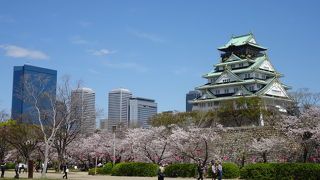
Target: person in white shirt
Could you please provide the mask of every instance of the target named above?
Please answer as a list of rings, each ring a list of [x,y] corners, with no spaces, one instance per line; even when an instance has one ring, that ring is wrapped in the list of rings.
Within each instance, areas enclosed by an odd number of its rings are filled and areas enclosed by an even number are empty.
[[[222,171],[223,168],[221,162],[219,162],[218,167],[218,180],[221,180],[222,179],[222,175],[223,169]]]

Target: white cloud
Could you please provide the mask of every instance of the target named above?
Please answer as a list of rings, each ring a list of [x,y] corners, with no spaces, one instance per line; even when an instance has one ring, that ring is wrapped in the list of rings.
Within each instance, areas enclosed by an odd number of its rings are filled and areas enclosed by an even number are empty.
[[[106,61],[103,64],[107,67],[111,68],[122,69],[128,69],[140,72],[145,72],[149,69],[145,67],[136,63],[132,62],[115,63],[110,62]]]
[[[161,43],[166,41],[162,38],[156,35],[144,32],[139,31],[131,28],[128,29],[129,33],[130,33],[138,37],[142,38],[155,42],[159,42]]]
[[[76,44],[88,44],[89,42],[77,36],[75,37],[70,38],[71,42],[71,43]]]
[[[89,68],[88,71],[93,74],[100,74],[100,72],[99,72],[94,69]]]
[[[90,53],[95,56],[99,56],[107,54],[113,54],[117,52],[113,50],[103,49],[99,49],[101,50],[89,50]]]
[[[10,57],[19,58],[37,59],[45,60],[50,58],[47,55],[42,52],[34,50],[31,50],[17,46],[11,45],[0,45],[0,48],[5,50],[6,52],[6,54],[5,55]]]

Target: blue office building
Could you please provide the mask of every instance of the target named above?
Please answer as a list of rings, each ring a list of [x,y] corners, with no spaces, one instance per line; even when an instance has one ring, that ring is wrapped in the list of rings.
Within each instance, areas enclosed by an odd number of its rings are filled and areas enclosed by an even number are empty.
[[[200,97],[201,95],[201,91],[195,90],[193,91],[189,91],[186,95],[186,112],[188,112],[192,111],[193,105],[188,102],[191,100],[193,100]]]
[[[57,71],[49,69],[28,65],[21,66],[14,66],[13,80],[12,101],[12,106],[11,117],[23,123],[27,122],[33,124],[39,124],[38,119],[38,113],[35,108],[34,104],[37,103],[40,108],[41,113],[40,114],[45,119],[49,120],[52,114],[51,109],[51,105],[55,100],[56,95],[57,79]],[[36,102],[33,96],[34,94],[38,101]]]

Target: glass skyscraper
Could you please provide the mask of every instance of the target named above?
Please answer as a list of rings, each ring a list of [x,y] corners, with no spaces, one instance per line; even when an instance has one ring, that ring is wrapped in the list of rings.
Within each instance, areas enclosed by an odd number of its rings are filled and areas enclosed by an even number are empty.
[[[115,128],[117,130],[127,129],[129,122],[129,100],[132,96],[132,93],[127,89],[119,88],[111,91],[109,93],[108,100],[109,98],[108,105],[108,131],[112,131]]]
[[[13,79],[12,102],[12,107],[11,116],[12,118],[21,122],[28,122],[34,124],[39,124],[38,117],[38,113],[34,105],[37,104],[41,111],[40,115],[46,119],[50,119],[51,101],[51,100],[55,100],[57,83],[57,71],[49,69],[28,65],[21,66],[14,66]]]
[[[151,126],[148,122],[151,116],[157,114],[157,103],[155,103],[155,100],[145,98],[137,97],[133,97],[135,98],[130,98],[129,105],[129,127],[134,128],[139,127],[146,128],[150,128]]]
[[[96,129],[95,100],[95,93],[92,89],[88,88],[78,88],[73,90],[72,91],[72,100],[71,98],[72,104],[78,105],[77,111],[79,111],[78,114],[81,119],[81,132],[84,133],[94,133],[95,129]]]

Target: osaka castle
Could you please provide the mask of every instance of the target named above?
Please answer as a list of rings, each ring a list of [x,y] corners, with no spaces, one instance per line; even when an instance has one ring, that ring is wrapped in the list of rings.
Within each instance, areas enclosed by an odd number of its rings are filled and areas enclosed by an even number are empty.
[[[207,110],[217,108],[223,101],[234,100],[241,97],[257,97],[261,99],[265,108],[272,106],[284,112],[286,111],[286,105],[293,101],[289,96],[287,92],[290,87],[281,83],[279,79],[284,76],[277,72],[267,55],[267,48],[259,45],[255,39],[253,33],[249,34],[240,36],[233,36],[229,42],[223,46],[218,48],[221,53],[220,62],[214,65],[214,67],[212,71],[202,76],[203,78],[207,79],[207,83],[195,89],[202,91],[202,96],[188,102],[193,105],[193,110]]]

